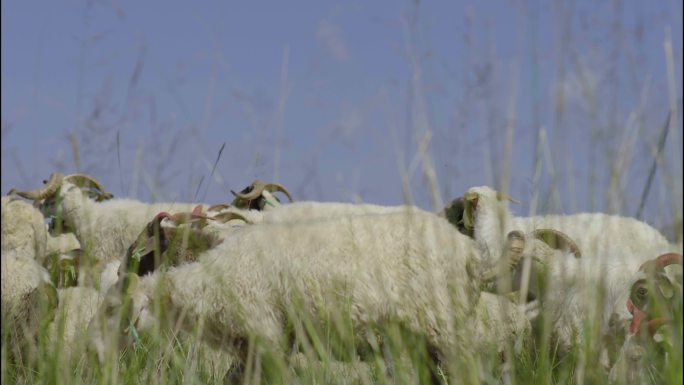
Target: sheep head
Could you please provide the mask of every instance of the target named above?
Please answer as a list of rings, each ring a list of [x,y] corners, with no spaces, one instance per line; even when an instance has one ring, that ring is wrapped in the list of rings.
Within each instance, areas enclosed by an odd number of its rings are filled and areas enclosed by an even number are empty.
[[[43,181],[44,186],[30,191],[17,191],[13,189],[9,191],[23,198],[33,200],[35,207],[39,208],[44,215],[51,218],[49,228],[50,234],[58,235],[71,230],[62,218],[61,211],[63,210],[62,203],[67,195],[67,191],[75,190],[81,192],[85,198],[92,199],[97,202],[112,199],[113,195],[105,190],[99,182],[94,178],[85,174],[73,174],[65,176],[57,172],[51,175],[49,179]]]
[[[519,202],[505,194],[498,192],[487,186],[469,188],[463,196],[451,202],[442,212],[441,216],[443,216],[463,234],[475,239],[482,254],[482,258],[486,264],[491,264],[500,257],[503,251],[502,247],[506,241],[507,226],[511,216],[507,206],[503,201]]]
[[[682,254],[667,253],[643,263],[630,282],[626,303],[627,309],[632,316],[627,335],[611,369],[609,379],[611,383],[619,381],[625,383],[640,383],[647,377],[666,371],[668,366],[675,365],[677,360],[682,359],[675,353],[681,349],[681,326],[682,296],[681,275],[672,278],[664,268],[671,265],[682,265]]]
[[[152,272],[161,264],[160,258],[162,254],[168,246],[167,234],[161,226],[161,221],[171,216],[166,212],[161,212],[154,217],[144,228],[133,243],[129,247],[119,269],[119,275],[120,277],[130,272],[143,276]]]
[[[202,212],[202,206],[198,204],[193,211],[189,213],[183,212],[171,214],[164,212],[159,213],[148,223],[128,249],[124,260],[119,269],[119,277],[130,272],[142,276],[153,272],[163,265],[176,265],[184,261],[193,260],[200,253],[220,243],[221,240],[210,234],[202,232],[201,228],[206,225],[206,220],[213,220]]]
[[[626,288],[626,293],[618,301],[617,307],[611,316],[611,333],[622,337],[620,347],[611,369],[609,378],[611,382],[622,381],[626,383],[639,383],[647,373],[660,373],[659,366],[673,365],[673,352],[682,348],[677,346],[677,341],[681,341],[682,291],[681,272],[676,273],[673,278],[665,268],[672,265],[682,265],[682,254],[666,253],[643,263]],[[632,318],[625,318],[623,311],[618,310],[620,306],[626,306],[627,311]]]
[[[486,186],[482,186],[469,189],[462,197],[455,200],[447,209],[451,206],[451,215],[446,218],[452,217],[457,222],[453,222],[459,229],[463,228],[463,233],[472,237],[475,229],[476,213],[479,205],[492,209],[494,204],[498,205],[498,202],[506,200],[517,204],[521,203],[508,195],[494,190]]]
[[[242,209],[264,210],[268,205],[273,206],[278,205],[280,201],[270,193],[279,192],[284,193],[290,202],[293,201],[292,197],[288,190],[283,186],[277,183],[266,183],[260,180],[255,180],[254,182],[239,192],[231,191],[235,198],[231,204],[233,206]]]
[[[675,253],[667,253],[659,256],[642,264],[637,274],[633,277],[626,306],[633,317],[630,327],[630,333],[634,334],[638,332],[644,320],[650,334],[653,335],[658,327],[672,319],[674,312],[681,311],[682,289],[681,276],[679,281],[673,280],[666,274],[665,267],[676,264],[682,265],[682,255]]]

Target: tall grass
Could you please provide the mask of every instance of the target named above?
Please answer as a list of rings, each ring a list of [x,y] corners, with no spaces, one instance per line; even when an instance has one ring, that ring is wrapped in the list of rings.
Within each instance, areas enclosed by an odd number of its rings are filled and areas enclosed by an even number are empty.
[[[570,29],[575,14],[568,2],[560,1],[553,4],[561,30],[557,54],[558,73],[553,77],[553,103],[545,103],[539,79],[539,8],[533,3],[520,4],[514,17],[518,26],[515,57],[510,67],[510,81],[502,81],[508,71],[494,44],[479,36],[475,24],[486,16],[468,14],[463,21],[465,48],[458,58],[466,63],[448,124],[434,119],[435,82],[440,84],[434,62],[427,63],[419,2],[412,3],[401,21],[402,43],[399,48],[407,61],[406,104],[394,105],[388,92],[380,99],[395,153],[398,177],[393,186],[406,202],[436,209],[472,184],[489,184],[527,201],[527,213],[605,211],[634,216],[644,206],[645,217],[675,241],[682,241],[681,91],[675,79],[681,76],[681,47],[673,49],[669,28],[663,43],[667,77],[668,105],[651,112],[645,100],[652,92],[648,80],[636,75],[627,88],[636,92],[620,93],[619,67],[635,66],[630,73],[642,73],[636,52],[622,52],[621,1],[614,1],[610,34],[616,39],[604,63],[582,51],[602,51],[592,44],[581,46],[578,41],[592,41],[592,32]],[[285,358],[265,346],[243,343],[243,351],[221,351],[202,343],[202,319],[191,332],[179,332],[177,325],[138,335],[120,334],[125,342],[121,350],[116,337],[108,347],[109,359],[101,365],[94,353],[83,351],[87,343],[85,329],[70,346],[52,343],[46,326],[53,317],[43,306],[36,314],[38,321],[25,339],[3,310],[0,378],[4,384],[221,384],[243,376],[247,384],[408,384],[436,382],[457,384],[606,384],[608,375],[599,363],[598,319],[586,320],[583,343],[560,357],[552,337],[552,321],[541,312],[538,333],[520,346],[508,346],[503,357],[497,352],[486,351],[435,364],[423,336],[409,334],[399,323],[382,325],[368,346],[358,347],[348,332],[348,313],[343,307],[322,324],[303,317],[308,308],[286,308],[298,351]],[[201,129],[183,128],[157,117],[153,102],[143,106],[138,89],[145,56],[141,54],[131,75],[123,116],[112,116],[111,82],[105,82],[94,100],[89,119],[85,115],[84,72],[79,79],[77,123],[67,137],[72,156],[69,162],[57,153],[54,168],[91,172],[97,176],[110,173],[115,150],[122,195],[169,198],[173,178],[183,171],[191,175],[187,194],[175,194],[193,199],[206,196],[212,179],[223,181],[226,175],[270,174],[263,166],[265,154],[273,153],[273,178],[283,181],[287,162],[285,110],[290,93],[290,48],[284,46],[276,109],[265,110],[238,89],[232,102],[243,103],[258,137],[255,147],[229,159],[232,168],[219,163],[223,146],[212,164],[215,148],[206,145],[203,137],[215,104],[216,73],[211,74]],[[682,307],[674,319],[673,346],[650,352],[660,365],[649,371],[655,384],[682,384]],[[301,161],[293,174],[302,197],[341,199],[351,195],[360,200],[360,190],[334,194],[323,189],[317,162],[326,142],[319,139],[310,161]],[[128,143],[126,127],[142,123],[135,111],[149,107],[151,133],[146,142]],[[659,125],[666,109],[670,115],[668,142],[658,147]],[[634,160],[639,154],[658,166],[655,178],[640,178],[649,171]],[[32,184],[15,150],[4,147],[26,184]],[[568,143],[579,136],[587,138],[588,148],[574,153]],[[178,152],[191,152],[195,162],[179,165]],[[1,134],[5,140],[14,127],[3,117]],[[170,325],[162,305],[156,308],[161,325]],[[543,126],[545,105],[553,116],[549,129]],[[249,360],[239,369],[235,355],[245,353]],[[87,46],[84,42],[79,66],[86,67]],[[185,137],[195,137],[197,146],[185,146]],[[531,113],[529,126],[522,125],[526,113]],[[633,192],[652,191],[647,197],[636,196]],[[227,197],[228,188],[221,183],[218,187]],[[477,38],[484,40],[486,48],[477,47]],[[588,164],[589,169],[577,170],[578,165]],[[244,345],[261,349],[259,355]],[[581,135],[563,134],[576,129]],[[473,134],[473,125],[484,128]],[[621,109],[620,97],[628,100]]]

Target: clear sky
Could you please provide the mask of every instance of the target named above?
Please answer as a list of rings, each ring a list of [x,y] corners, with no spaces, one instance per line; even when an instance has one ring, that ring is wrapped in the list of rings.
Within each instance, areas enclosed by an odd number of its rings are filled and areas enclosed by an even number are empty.
[[[668,111],[675,111],[660,165],[648,197],[644,218],[672,235],[672,224],[682,219],[682,1],[409,1],[288,2],[64,1],[2,1],[2,190],[35,188],[54,171],[91,173],[116,195],[145,200],[194,200],[212,203],[230,200],[230,189],[240,189],[256,178],[276,180],[289,187],[298,200],[308,199],[398,204],[408,200],[429,210],[479,184],[508,189],[522,204],[513,208],[515,213],[602,211],[635,215]],[[225,142],[212,182],[208,182],[211,168]],[[545,139],[537,152],[540,131]],[[535,175],[535,158],[541,161]]]

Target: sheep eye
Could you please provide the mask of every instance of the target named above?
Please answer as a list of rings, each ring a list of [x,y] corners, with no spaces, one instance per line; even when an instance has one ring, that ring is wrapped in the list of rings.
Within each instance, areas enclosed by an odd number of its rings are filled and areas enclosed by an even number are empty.
[[[645,287],[641,287],[637,289],[637,295],[639,299],[644,300],[645,300],[648,293],[647,289]]]

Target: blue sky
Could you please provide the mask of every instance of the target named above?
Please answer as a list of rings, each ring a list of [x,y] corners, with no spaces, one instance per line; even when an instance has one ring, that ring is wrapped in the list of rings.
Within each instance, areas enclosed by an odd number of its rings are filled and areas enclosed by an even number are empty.
[[[682,2],[583,1],[317,2],[258,2],[2,1],[2,190],[34,188],[53,171],[92,173],[116,195],[146,200],[199,200],[212,203],[229,200],[229,189],[240,189],[256,178],[280,181],[292,190],[296,198],[398,204],[408,200],[427,209],[476,185],[504,186],[507,167],[509,192],[524,203],[513,210],[524,215],[531,210],[564,213],[599,210],[634,216],[653,158],[651,153],[672,102],[677,111],[646,207],[645,219],[663,229],[682,218]],[[539,127],[547,134],[538,176],[533,173]],[[221,144],[226,144],[211,184],[207,181]],[[672,47],[672,76],[667,76],[666,42]],[[512,150],[506,151],[507,127],[512,129]],[[402,188],[402,175],[409,181],[410,198]],[[429,193],[436,182],[439,198]],[[418,148],[429,137],[425,151]]]

